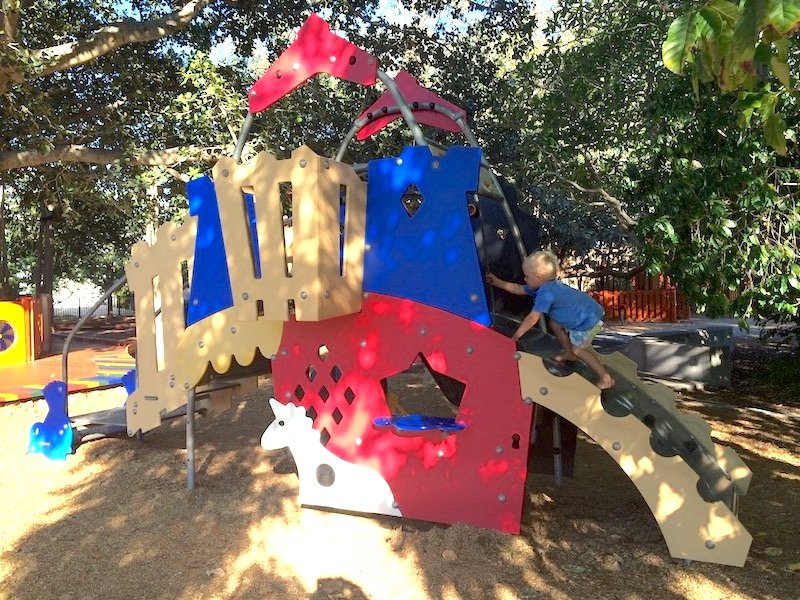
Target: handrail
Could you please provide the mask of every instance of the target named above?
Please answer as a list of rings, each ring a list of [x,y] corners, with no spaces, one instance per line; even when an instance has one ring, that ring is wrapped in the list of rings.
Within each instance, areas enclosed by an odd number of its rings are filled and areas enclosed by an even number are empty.
[[[124,275],[117,280],[111,286],[91,308],[86,315],[79,320],[67,336],[62,351],[62,379],[68,391],[68,356],[69,350],[72,340],[83,325],[105,301],[127,281],[127,276]],[[65,397],[65,414],[69,415],[67,401],[68,393]]]

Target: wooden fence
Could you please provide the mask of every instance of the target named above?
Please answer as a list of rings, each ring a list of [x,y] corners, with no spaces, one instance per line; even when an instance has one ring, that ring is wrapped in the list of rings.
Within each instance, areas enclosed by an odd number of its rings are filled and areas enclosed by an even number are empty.
[[[689,318],[690,314],[688,300],[685,293],[678,291],[675,287],[656,290],[614,291],[607,290],[588,292],[591,296],[604,307],[606,321],[614,320],[639,322],[646,321],[652,321],[673,322]]]

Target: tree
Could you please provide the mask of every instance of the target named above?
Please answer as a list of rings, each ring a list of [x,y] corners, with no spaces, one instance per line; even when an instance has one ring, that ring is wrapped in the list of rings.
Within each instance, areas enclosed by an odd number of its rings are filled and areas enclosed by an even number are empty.
[[[662,41],[675,15],[658,4],[623,1],[561,3],[547,26],[548,49],[540,56],[534,56],[518,69],[520,113],[526,116],[521,144],[535,160],[520,164],[529,179],[561,189],[570,198],[614,215],[622,228],[635,237],[643,264],[653,272],[663,272],[684,287],[697,308],[716,316],[731,311],[739,317],[775,318],[796,322],[799,303],[796,251],[797,209],[795,196],[775,184],[777,177],[796,176],[790,157],[776,156],[754,132],[741,129],[718,89],[699,81],[706,100],[699,104],[690,85],[660,66]],[[792,97],[788,97],[783,110],[788,123],[796,121],[797,109]],[[768,222],[770,235],[762,234]]]
[[[670,26],[662,48],[664,66],[677,74],[690,73],[695,94],[700,97],[700,83],[712,83],[724,93],[738,93],[738,101],[734,110],[739,114],[741,126],[748,126],[754,114],[760,120],[768,143],[781,155],[786,155],[786,123],[778,108],[787,102],[795,92],[791,72],[790,53],[793,35],[800,26],[800,0],[742,0],[738,4],[725,0],[709,0],[695,5],[675,19]]]

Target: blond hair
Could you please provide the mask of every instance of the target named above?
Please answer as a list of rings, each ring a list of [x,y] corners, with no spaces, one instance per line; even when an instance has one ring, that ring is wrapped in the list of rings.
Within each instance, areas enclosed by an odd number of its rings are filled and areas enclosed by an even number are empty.
[[[558,273],[559,267],[559,262],[556,256],[551,252],[542,250],[531,254],[526,257],[523,262],[523,270],[527,268],[535,274],[547,277],[549,279],[555,279]]]

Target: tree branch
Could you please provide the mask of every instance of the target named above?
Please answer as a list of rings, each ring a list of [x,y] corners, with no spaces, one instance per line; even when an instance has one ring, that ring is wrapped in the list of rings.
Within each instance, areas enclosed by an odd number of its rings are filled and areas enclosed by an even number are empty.
[[[32,73],[25,73],[21,70],[6,69],[4,73],[0,73],[0,95],[5,94],[11,86],[31,78],[39,77],[87,63],[112,52],[125,45],[153,41],[170,35],[187,26],[213,0],[188,0],[180,8],[161,18],[142,22],[120,22],[103,27],[85,39],[34,51],[18,50],[20,54],[27,54],[44,63],[44,67]],[[14,15],[5,11],[6,2],[4,0],[4,21]]]
[[[580,192],[600,195],[605,205],[611,210],[624,230],[628,232],[639,222],[626,213],[622,206],[620,201],[601,187],[597,188],[587,188],[575,181],[568,179],[561,175],[555,172],[546,172],[541,175],[554,177],[559,180],[569,185]]]
[[[62,145],[45,152],[34,150],[0,152],[0,172],[25,167],[33,167],[56,162],[97,164],[110,164],[124,160],[128,163],[139,166],[173,166],[187,161],[198,160],[204,162],[211,162],[223,155],[224,147],[177,147],[131,155],[119,150],[112,150],[93,148],[80,145]]]

